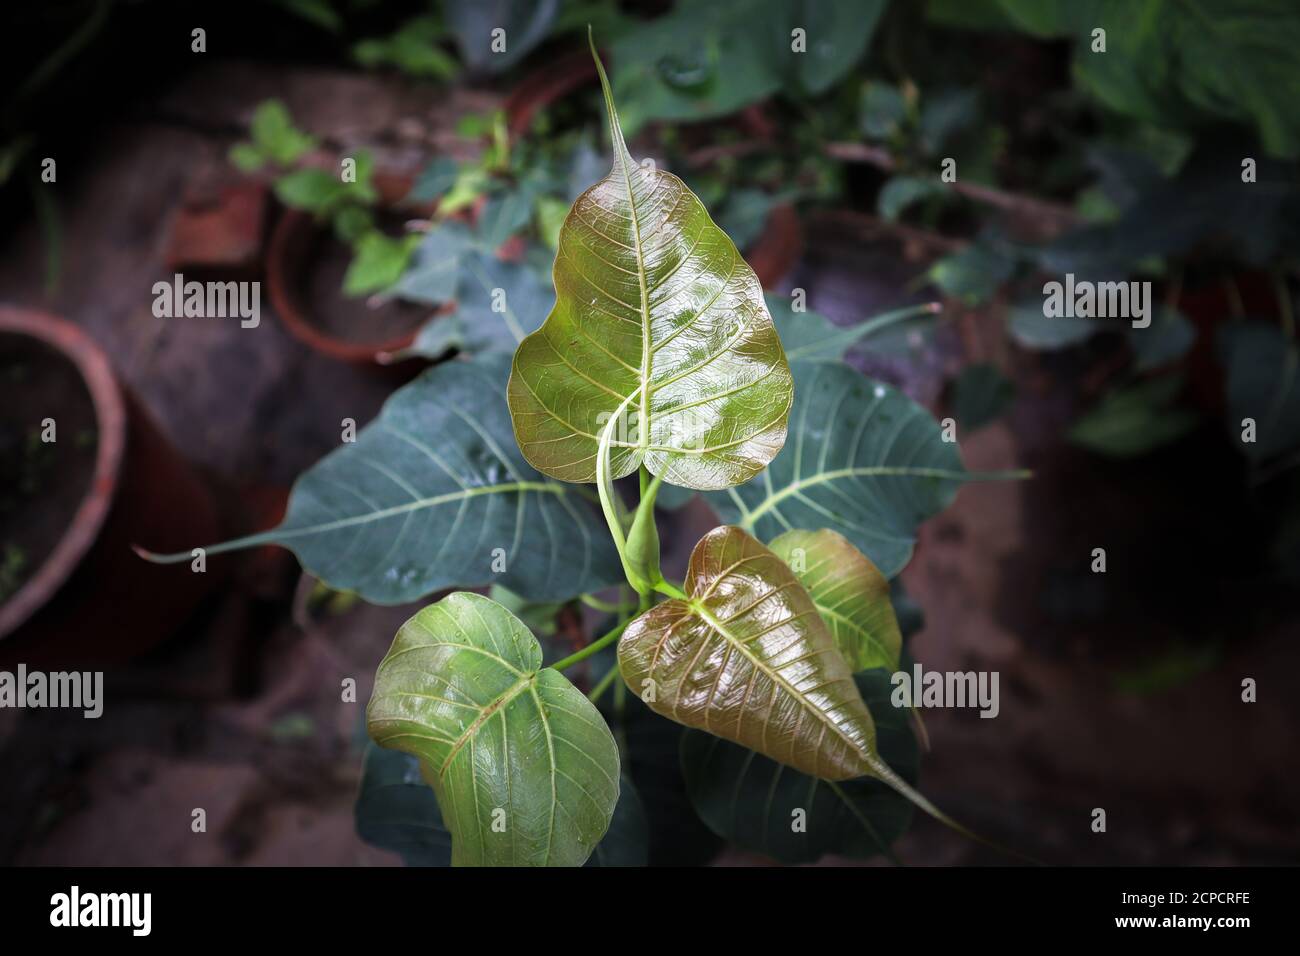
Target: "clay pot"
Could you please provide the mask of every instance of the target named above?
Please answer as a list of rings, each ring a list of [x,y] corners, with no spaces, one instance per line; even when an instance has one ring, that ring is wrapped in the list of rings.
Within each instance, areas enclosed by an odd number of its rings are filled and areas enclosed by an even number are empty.
[[[29,509],[21,515],[36,564],[0,608],[0,662],[45,667],[90,667],[121,662],[155,646],[177,631],[220,581],[221,569],[210,564],[207,573],[193,573],[188,565],[164,567],[142,562],[130,551],[136,541],[161,551],[179,550],[219,539],[218,515],[210,492],[160,432],[139,402],[116,378],[104,353],[79,327],[43,312],[0,306],[0,347],[20,351],[39,370],[24,401],[3,413],[24,435],[48,417],[56,422],[61,467],[42,475]],[[63,386],[42,392],[39,384],[44,376],[54,376]],[[77,422],[87,437],[93,426],[95,445],[78,444]]]
[[[334,237],[328,226],[318,223],[310,214],[289,208],[283,212],[272,233],[267,260],[267,281],[274,312],[292,336],[315,351],[337,360],[363,364],[390,364],[380,359],[401,352],[411,345],[430,313],[427,308],[394,300],[372,311],[362,299],[347,299],[341,292],[342,273],[352,253]],[[398,214],[399,206],[414,182],[406,175],[383,172],[376,174],[380,213]],[[350,331],[383,323],[390,327],[389,335],[380,331],[372,338],[354,334],[343,335],[341,325]],[[312,305],[314,288],[318,299],[328,303],[328,309]],[[414,216],[429,210],[412,208],[408,212]],[[399,331],[390,331],[395,323]]]

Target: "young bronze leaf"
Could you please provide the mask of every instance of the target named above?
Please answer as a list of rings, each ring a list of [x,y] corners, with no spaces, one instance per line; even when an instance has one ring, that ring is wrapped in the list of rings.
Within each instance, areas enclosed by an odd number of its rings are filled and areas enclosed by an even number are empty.
[[[882,666],[892,671],[898,668],[902,638],[890,597],[890,585],[876,566],[841,535],[829,528],[816,531],[790,530],[770,542],[770,549],[791,567],[807,590],[832,635],[839,650],[854,673]]]
[[[500,604],[480,595],[458,591],[419,612],[402,627],[376,673],[374,692],[367,711],[369,733],[377,744],[415,755],[435,793],[444,823],[452,835],[452,865],[578,866],[584,862],[607,830],[619,795],[619,759],[614,738],[594,705],[556,670],[541,668],[541,647],[526,626]]]
[[[619,666],[626,683],[655,711],[687,726],[705,730],[821,779],[839,780],[888,771],[876,753],[874,724],[846,664],[806,590],[783,561],[746,532],[734,527],[718,527],[703,538],[692,553],[685,584],[687,598],[664,601],[632,622],[619,640]]]
[[[791,375],[758,280],[725,233],[715,225],[699,200],[676,175],[634,162],[625,145],[604,72],[598,60],[613,142],[615,162],[609,175],[578,197],[562,225],[554,271],[556,303],[541,328],[523,340],[515,354],[508,394],[517,442],[529,463],[543,473],[570,482],[594,482],[601,430],[617,412],[621,419],[610,456],[611,478],[626,476],[642,464],[672,485],[704,490],[728,488],[756,475],[782,449],[793,392]]]

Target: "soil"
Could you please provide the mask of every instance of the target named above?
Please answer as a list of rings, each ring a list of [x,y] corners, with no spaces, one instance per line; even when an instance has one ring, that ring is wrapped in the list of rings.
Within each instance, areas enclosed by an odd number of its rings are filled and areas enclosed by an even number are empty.
[[[304,316],[313,326],[332,338],[354,344],[389,343],[416,330],[432,315],[429,307],[392,299],[373,307],[366,297],[349,297],[342,292],[344,276],[352,259],[352,250],[322,228],[307,246],[300,301]],[[398,229],[385,228],[391,234],[398,234]]]
[[[92,399],[75,365],[55,349],[30,337],[9,333],[0,335],[0,602],[9,598],[42,566],[63,537],[89,487],[94,469],[97,447],[96,415]],[[42,442],[43,419],[54,419],[56,441]]]

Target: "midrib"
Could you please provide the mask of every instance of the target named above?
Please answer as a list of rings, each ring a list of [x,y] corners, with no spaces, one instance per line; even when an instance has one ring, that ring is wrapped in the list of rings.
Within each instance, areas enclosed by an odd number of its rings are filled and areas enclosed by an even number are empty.
[[[728,631],[725,624],[717,619],[705,605],[690,602],[689,605],[694,613],[698,614],[711,628],[736,647],[756,668],[782,687],[796,699],[805,710],[813,714],[817,721],[827,727],[847,745],[849,750],[865,762],[870,763],[870,754],[864,752],[858,742],[848,737],[834,721],[830,720],[826,714],[814,707],[778,672],[769,667],[766,663],[752,653],[745,644]]]
[[[624,154],[619,160],[624,177],[633,229],[637,272],[641,298],[642,346],[640,401],[640,420],[638,424],[638,444],[643,454],[649,440],[648,398],[653,356],[650,344],[650,323],[648,311],[648,293],[640,227],[630,173],[627,164],[630,155]]]

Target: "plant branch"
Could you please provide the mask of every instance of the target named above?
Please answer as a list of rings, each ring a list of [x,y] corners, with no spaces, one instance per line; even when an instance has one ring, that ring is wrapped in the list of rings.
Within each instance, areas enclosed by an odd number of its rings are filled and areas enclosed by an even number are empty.
[[[550,665],[553,670],[561,671],[592,656],[617,641],[630,622],[624,621],[592,643],[555,663]]]
[[[943,184],[955,192],[977,202],[1017,214],[1049,220],[1063,227],[1078,223],[1078,214],[1071,208],[1061,204],[974,183],[956,181]],[[838,142],[826,144],[827,156],[844,161],[865,163],[890,173],[898,171],[899,163],[892,154],[882,148],[863,143]]]

